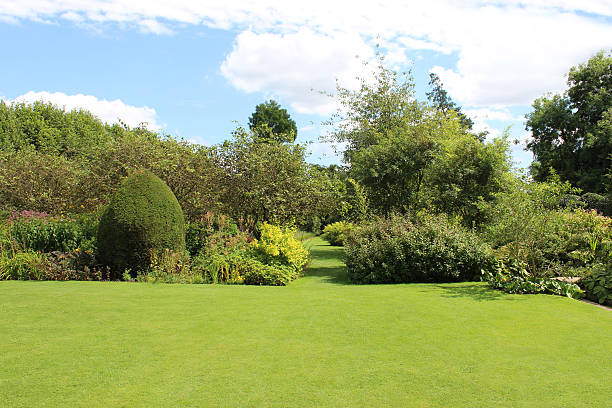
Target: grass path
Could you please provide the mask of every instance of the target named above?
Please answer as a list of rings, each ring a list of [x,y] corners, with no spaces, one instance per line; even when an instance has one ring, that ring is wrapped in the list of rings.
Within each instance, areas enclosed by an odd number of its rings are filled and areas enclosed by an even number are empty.
[[[373,406],[422,407],[452,406],[457,407],[608,407],[612,392],[610,351],[612,347],[612,313],[571,299],[549,296],[506,295],[475,284],[349,286],[340,256],[342,251],[316,238],[306,241],[314,257],[306,276],[286,287],[256,287],[213,285],[160,285],[113,282],[0,282],[0,407],[156,407],[160,406],[227,407],[358,407]]]

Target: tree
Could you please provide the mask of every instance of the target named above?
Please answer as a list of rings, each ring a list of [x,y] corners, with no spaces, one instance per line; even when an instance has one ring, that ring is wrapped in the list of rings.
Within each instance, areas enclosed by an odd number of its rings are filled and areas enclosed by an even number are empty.
[[[219,189],[220,199],[223,204],[222,211],[236,219],[251,219],[254,223],[267,221],[282,223],[301,220],[309,211],[310,185],[308,175],[308,167],[305,161],[305,147],[298,144],[261,143],[256,134],[250,133],[241,127],[234,131],[234,139],[215,147],[215,161],[221,172],[217,185]]]
[[[336,128],[327,136],[333,141],[345,144],[344,161],[350,164],[355,153],[378,143],[392,130],[403,126],[407,123],[413,123],[422,118],[419,104],[414,96],[414,86],[410,72],[398,73],[385,67],[383,57],[379,56],[372,80],[368,78],[359,78],[361,84],[357,90],[351,90],[338,85],[335,96],[341,107],[325,124]]]
[[[373,73],[373,79],[362,78],[358,89],[353,91],[338,86],[337,97],[342,108],[326,123],[337,126],[328,137],[347,146],[343,160],[350,165],[349,176],[355,179],[366,190],[371,209],[376,213],[387,215],[394,212],[406,212],[433,205],[434,209],[462,216],[467,223],[473,222],[476,212],[473,208],[481,198],[486,200],[501,188],[500,175],[508,172],[508,166],[505,145],[496,141],[491,145],[478,140],[476,135],[471,134],[457,111],[458,107],[451,102],[439,83],[436,89],[439,106],[433,106],[416,100],[413,90],[414,86],[409,73],[399,74],[384,66],[382,57],[379,57],[377,69]],[[452,187],[454,194],[451,200],[442,202],[441,192],[447,187]]]
[[[432,91],[426,93],[428,99],[436,109],[444,113],[455,112],[461,123],[467,130],[472,130],[473,125],[473,121],[463,113],[461,111],[461,107],[456,104],[450,97],[447,92],[443,87],[442,83],[438,75],[434,73],[430,73],[430,79],[429,84],[432,88]]]
[[[293,143],[297,136],[297,127],[295,122],[290,116],[286,109],[281,108],[273,99],[256,106],[255,111],[249,119],[249,129],[253,132],[261,139],[269,141],[275,141],[281,143]]]
[[[535,180],[544,181],[550,176],[550,169],[554,169],[561,178],[587,192],[604,193],[611,162],[610,157],[612,153],[612,53],[600,51],[585,63],[571,68],[568,77],[568,90],[560,95],[550,95],[534,100],[533,111],[526,115],[526,129],[532,131],[532,139],[525,148],[533,152],[534,160],[531,170]]]
[[[506,136],[484,143],[472,134],[466,134],[456,139],[451,139],[444,142],[437,160],[429,167],[425,187],[428,193],[428,203],[439,212],[460,216],[466,225],[471,227],[485,221],[481,206],[482,202],[489,202],[495,200],[495,194],[503,190],[511,178],[510,171],[510,163],[508,157],[508,142]]]

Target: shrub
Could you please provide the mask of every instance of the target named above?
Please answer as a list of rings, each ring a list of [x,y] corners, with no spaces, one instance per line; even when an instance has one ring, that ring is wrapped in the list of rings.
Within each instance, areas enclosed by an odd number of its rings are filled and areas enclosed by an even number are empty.
[[[396,283],[419,282],[444,282],[476,280],[480,275],[482,269],[488,270],[495,263],[486,244],[482,243],[474,233],[449,220],[444,216],[421,215],[413,220],[397,216],[385,219],[378,219],[361,227],[357,232],[351,235],[345,244],[345,257],[349,278],[355,283]]]
[[[5,253],[0,254],[0,279],[25,280],[39,280],[43,278],[44,274],[44,257],[39,253],[29,251],[27,252],[17,252],[13,254]]]
[[[235,222],[230,218],[224,215],[215,214],[211,212],[207,212],[201,219],[187,223],[185,228],[186,232],[186,248],[191,256],[195,257],[203,250],[210,246],[212,241],[218,241],[222,240],[226,241],[238,235],[242,234],[239,230]]]
[[[43,274],[40,279],[44,280],[65,281],[69,280],[90,281],[109,280],[109,274],[107,270],[96,265],[94,256],[92,250],[82,251],[77,249],[73,251],[65,252],[55,251],[44,255]]]
[[[520,294],[531,294],[544,293],[570,297],[571,298],[578,298],[583,297],[584,293],[579,286],[573,283],[560,280],[542,277],[535,277],[527,271],[527,265],[515,259],[509,259],[505,260],[499,260],[494,268],[487,271],[483,271],[483,279],[488,282],[491,287],[501,290],[507,293]]]
[[[98,231],[98,252],[101,263],[110,267],[113,279],[119,278],[126,269],[131,269],[133,276],[139,271],[146,271],[150,268],[152,250],[168,249],[182,251],[185,245],[184,218],[180,205],[171,190],[161,179],[149,172],[137,172],[125,180],[112,198],[101,218]]]
[[[532,277],[579,276],[589,269],[593,263],[604,256],[612,238],[612,229],[609,218],[604,217],[591,210],[563,208],[563,204],[574,190],[569,185],[554,180],[549,183],[528,183],[520,180],[509,186],[508,191],[497,195],[495,203],[487,204],[490,222],[483,229],[483,235],[489,244],[494,248],[499,259],[513,259],[524,264]]]
[[[607,265],[599,264],[595,266],[590,274],[582,278],[579,282],[580,286],[585,290],[586,296],[589,299],[597,302],[601,304],[606,304],[612,307],[612,261],[608,261]]]
[[[244,283],[248,285],[259,285],[284,286],[299,277],[299,272],[295,268],[284,265],[266,265],[256,259],[246,259],[242,267],[242,272],[244,276]]]
[[[255,258],[268,265],[281,265],[291,267],[297,272],[301,272],[308,262],[309,253],[298,240],[294,238],[294,231],[290,229],[270,224],[264,222],[260,228],[260,239],[251,241],[251,246]]]
[[[339,246],[343,246],[345,239],[350,232],[356,229],[355,225],[347,222],[339,221],[326,226],[323,231],[322,238],[329,242],[332,245]]]
[[[597,194],[592,192],[588,192],[581,195],[581,200],[584,204],[586,209],[592,209],[596,211],[605,215],[610,215],[610,205],[608,197]]]

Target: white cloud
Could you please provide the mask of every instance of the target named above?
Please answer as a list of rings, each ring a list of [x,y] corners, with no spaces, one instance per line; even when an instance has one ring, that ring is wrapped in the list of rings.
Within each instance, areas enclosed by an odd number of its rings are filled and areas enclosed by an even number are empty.
[[[147,33],[151,33],[159,35],[166,35],[171,34],[174,32],[159,21],[152,19],[146,19],[139,22],[140,25],[143,32]]]
[[[476,122],[481,121],[487,121],[491,120],[500,121],[522,121],[525,119],[521,116],[514,116],[506,107],[499,108],[465,108],[461,111]]]
[[[256,92],[272,93],[289,102],[293,109],[301,113],[309,113],[328,114],[334,111],[336,106],[334,101],[320,92],[334,92],[337,78],[343,86],[350,86],[356,83],[356,78],[364,69],[362,61],[373,58],[374,51],[356,34],[323,35],[308,29],[301,29],[295,33],[285,34],[264,33],[258,34],[251,31],[244,31],[237,37],[232,51],[222,64],[221,72],[235,87],[246,92]]]
[[[111,123],[115,123],[119,119],[131,127],[136,127],[145,122],[148,129],[156,131],[163,127],[159,124],[155,109],[147,107],[139,107],[128,105],[118,99],[111,101],[98,99],[94,96],[81,94],[69,95],[59,92],[52,93],[46,92],[38,92],[31,91],[20,96],[8,102],[31,103],[38,101],[50,102],[69,111],[76,109],[83,109],[89,111],[104,122]]]
[[[483,106],[496,105],[525,105],[545,92],[564,89],[564,76],[570,67],[584,61],[596,50],[612,47],[612,3],[608,0],[500,0],[496,1],[466,0],[459,2],[448,0],[355,2],[351,0],[323,1],[236,0],[228,2],[213,0],[28,0],[0,0],[0,21],[30,20],[35,21],[70,21],[86,26],[116,23],[158,34],[167,34],[186,24],[244,31],[238,36],[233,52],[224,63],[224,72],[239,89],[276,93],[286,98],[300,111],[324,111],[316,97],[301,91],[322,85],[328,86],[335,76],[352,72],[352,68],[343,64],[342,59],[349,59],[360,41],[369,44],[380,42],[388,45],[390,62],[403,62],[407,50],[427,50],[459,57],[456,66],[435,68],[450,93],[459,103]],[[261,64],[269,62],[245,48],[247,44],[255,46],[257,51],[270,58],[267,77],[261,67],[243,67],[239,65],[250,62]],[[336,40],[350,38],[346,50]],[[304,43],[310,39],[322,49]],[[324,64],[312,71],[315,61]]]

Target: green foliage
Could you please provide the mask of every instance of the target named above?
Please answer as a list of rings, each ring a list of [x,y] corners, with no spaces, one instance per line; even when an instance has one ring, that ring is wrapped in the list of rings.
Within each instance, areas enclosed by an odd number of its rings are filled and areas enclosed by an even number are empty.
[[[486,143],[481,142],[474,136],[468,134],[452,139],[448,139],[442,143],[442,152],[431,165],[425,179],[426,200],[436,211],[461,217],[465,225],[470,227],[483,222],[485,217],[480,208],[481,203],[493,201],[496,193],[505,189],[510,177],[510,168],[508,152],[508,144],[505,136]]]
[[[27,211],[15,214],[10,223],[9,228],[10,238],[21,247],[29,250],[46,253],[56,251],[66,252],[77,249],[94,251],[96,246],[97,220],[95,216],[82,215],[77,218],[70,218],[50,217],[45,214],[38,214]]]
[[[149,172],[138,172],[127,178],[113,197],[101,218],[98,231],[98,247],[99,259],[102,264],[110,267],[114,278],[119,278],[125,269],[131,269],[133,273],[148,270],[151,263],[151,251],[164,249],[183,250],[185,244],[183,212],[175,196],[165,183],[156,176]]]
[[[204,283],[203,276],[192,269],[189,255],[183,251],[176,251],[166,248],[162,249],[153,249],[151,252],[151,263],[149,267],[146,271],[139,271],[135,279],[140,282],[157,283],[180,283],[193,284]],[[123,275],[124,280],[131,279],[130,273]]]
[[[265,264],[257,259],[247,259],[243,266],[244,283],[248,285],[284,286],[296,279],[300,276],[300,271],[296,270],[296,268],[290,266],[277,264],[271,265]]]
[[[367,190],[367,195],[372,205],[379,213],[388,214],[394,211],[406,212],[418,202],[426,170],[435,157],[440,147],[438,138],[441,136],[438,131],[445,131],[437,124],[431,127],[435,123],[425,121],[419,125],[408,123],[387,132],[377,143],[352,153],[351,158],[351,173]]]
[[[438,211],[462,216],[467,225],[481,220],[477,205],[479,201],[492,199],[492,195],[500,190],[509,171],[508,148],[505,138],[484,144],[482,138],[468,132],[469,121],[455,104],[449,100],[438,79],[432,76],[432,84],[435,88],[430,96],[434,106],[415,100],[413,81],[409,74],[401,75],[384,66],[384,60],[380,57],[372,80],[361,78],[361,86],[356,92],[338,86],[337,97],[342,109],[326,123],[336,127],[329,136],[333,141],[347,144],[344,159],[350,166],[350,176],[365,188],[371,209],[374,213],[388,215],[394,212],[405,213],[433,207]]]
[[[52,214],[80,213],[93,211],[100,204],[100,197],[94,185],[88,184],[90,174],[87,168],[75,161],[62,156],[58,156],[29,149],[10,152],[0,151],[0,206],[5,210],[13,211],[26,209],[43,210]]]
[[[516,179],[506,192],[496,194],[496,201],[483,207],[483,211],[487,216],[489,223],[483,227],[483,235],[495,250],[500,259],[510,259],[525,265],[528,272],[534,278],[557,276],[581,276],[590,268],[593,263],[605,258],[608,254],[612,233],[610,219],[599,215],[595,212],[576,209],[572,211],[562,208],[568,194],[574,190],[567,184],[554,180],[548,183],[528,182]]]
[[[305,160],[305,147],[300,145],[271,143],[261,143],[251,134],[242,129],[236,129],[234,141],[227,141],[215,149],[216,164],[223,171],[215,184],[218,188],[220,200],[223,204],[223,211],[237,221],[251,219],[251,225],[266,221],[287,224],[293,222],[300,223],[313,215],[312,208],[318,208],[317,201],[324,202],[327,192],[319,183],[321,174],[317,171],[314,178]]]
[[[588,192],[583,194],[580,199],[584,203],[584,207],[588,209],[592,209],[607,216],[612,215],[611,205],[608,197],[595,193]]]
[[[371,78],[359,78],[360,86],[356,91],[337,86],[335,97],[342,107],[325,124],[336,127],[329,136],[332,140],[347,144],[344,154],[344,159],[347,163],[351,163],[353,153],[367,148],[378,143],[381,137],[393,130],[418,119],[420,115],[419,105],[414,97],[414,84],[410,73],[398,73],[385,67],[383,58],[379,55],[378,61]]]
[[[379,219],[363,226],[345,242],[345,257],[349,278],[355,283],[396,283],[419,282],[446,282],[474,280],[480,276],[481,270],[490,268],[494,261],[487,246],[480,241],[476,234],[449,220],[444,216],[433,216],[424,214],[413,220],[397,216],[385,219]]]
[[[321,237],[332,245],[339,246],[343,246],[346,239],[350,233],[355,231],[359,228],[357,226],[351,223],[342,221],[339,221],[328,225],[324,228],[323,233]]]
[[[545,96],[533,102],[533,112],[527,114],[526,129],[532,132],[533,140],[527,144],[527,148],[533,152],[535,159],[532,170],[535,180],[542,181],[549,177],[551,168],[555,170],[562,179],[587,192],[604,193],[606,184],[606,177],[611,166],[610,155],[612,151],[612,74],[612,53],[603,51],[596,54],[585,63],[572,68],[568,76],[568,90],[562,95]]]
[[[612,307],[612,261],[608,261],[606,265],[602,264],[597,264],[589,274],[582,278],[579,282],[580,285],[584,290],[588,299],[595,301],[601,304],[606,304]]]
[[[271,141],[281,143],[293,143],[297,136],[297,127],[295,121],[292,120],[287,110],[282,108],[273,99],[256,106],[255,111],[249,119],[249,129],[254,132],[261,141]]]
[[[193,261],[193,270],[199,273],[205,283],[211,283],[215,284],[219,283],[236,284],[244,283],[244,266],[245,262],[251,259],[247,251],[242,248],[227,248],[228,250],[224,251],[203,253],[197,256]]]
[[[575,299],[583,297],[584,293],[579,286],[573,283],[556,279],[536,277],[529,273],[526,268],[527,265],[515,259],[510,259],[506,260],[499,260],[494,268],[490,270],[483,271],[483,279],[488,282],[491,287],[501,290],[507,293],[522,294],[532,294],[543,293],[569,297]]]
[[[0,101],[0,151],[16,151],[31,148],[43,153],[68,157],[79,155],[86,155],[93,148],[105,145],[110,142],[113,136],[111,129],[103,124],[89,112],[82,110],[75,110],[68,112],[52,103],[36,102],[31,104],[17,103],[7,105],[4,101]]]
[[[438,75],[434,73],[430,73],[430,79],[429,84],[432,89],[430,92],[426,93],[428,99],[438,111],[442,111],[444,113],[454,112],[461,123],[467,130],[471,130],[473,125],[473,121],[461,112],[461,107],[456,104],[450,97],[447,92],[443,87],[443,85]]]
[[[0,279],[23,280],[40,280],[44,275],[44,257],[39,253],[31,251],[26,252],[17,252],[12,254],[7,252],[0,253]]]

